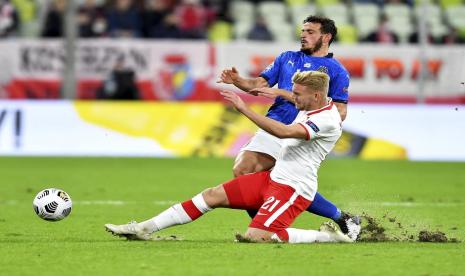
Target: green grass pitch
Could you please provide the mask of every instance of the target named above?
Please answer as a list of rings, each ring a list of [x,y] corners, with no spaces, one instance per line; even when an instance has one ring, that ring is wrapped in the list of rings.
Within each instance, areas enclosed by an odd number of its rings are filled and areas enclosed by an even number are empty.
[[[465,275],[465,243],[374,242],[362,242],[354,244],[239,244],[234,242],[234,234],[246,230],[249,220],[244,211],[222,209],[213,211],[193,223],[164,230],[158,234],[165,236],[174,234],[182,241],[128,242],[117,238],[104,231],[104,223],[125,223],[133,219],[139,221],[151,217],[176,202],[189,198],[206,188],[230,179],[232,159],[74,158],[10,158],[0,158],[0,275],[313,275]],[[403,230],[415,236],[422,229],[444,231],[448,237],[465,240],[465,163],[435,163],[423,162],[336,160],[332,159],[323,164],[320,173],[320,192],[344,209],[357,213],[365,212],[379,219],[390,235],[399,236]],[[51,187],[61,188],[70,194],[74,203],[71,216],[61,222],[47,222],[38,218],[32,210],[32,199],[39,190]],[[305,213],[296,220],[293,227],[316,229],[324,219]],[[402,224],[403,229],[398,228],[397,221]]]

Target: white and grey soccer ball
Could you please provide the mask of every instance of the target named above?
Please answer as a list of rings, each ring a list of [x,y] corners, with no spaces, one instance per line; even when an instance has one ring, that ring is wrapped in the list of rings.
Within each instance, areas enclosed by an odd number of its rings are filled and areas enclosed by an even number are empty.
[[[48,221],[58,221],[63,219],[68,216],[71,212],[72,208],[72,201],[70,197],[67,193],[62,190],[54,188],[51,188],[40,191],[34,199],[33,203],[33,207],[36,214],[41,218]]]

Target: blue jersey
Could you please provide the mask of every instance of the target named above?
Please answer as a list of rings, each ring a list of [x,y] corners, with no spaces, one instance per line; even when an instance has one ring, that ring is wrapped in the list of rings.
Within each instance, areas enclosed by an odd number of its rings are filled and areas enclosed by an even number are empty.
[[[287,51],[279,55],[259,76],[267,80],[270,87],[278,84],[278,88],[286,90],[292,93],[292,78],[294,74],[299,71],[319,71],[327,73],[330,79],[328,96],[332,98],[334,102],[344,103],[348,103],[348,90],[350,77],[346,69],[336,60],[332,58],[332,54],[322,57],[316,57],[308,55],[300,51]],[[277,97],[274,103],[270,108],[266,116],[286,124],[291,124],[297,115],[298,111],[292,102],[290,102],[281,97]]]

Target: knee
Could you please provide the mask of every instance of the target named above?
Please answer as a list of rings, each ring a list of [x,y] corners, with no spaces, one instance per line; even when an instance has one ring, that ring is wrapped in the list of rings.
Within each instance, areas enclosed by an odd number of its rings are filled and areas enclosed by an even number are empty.
[[[236,163],[233,167],[233,173],[234,177],[236,177],[250,173],[253,173],[254,171],[252,164],[247,164],[244,162],[238,162],[240,163]]]
[[[202,194],[203,197],[208,206],[212,208],[222,207],[226,207],[228,206],[228,202],[226,194],[222,185],[215,187],[206,189]]]
[[[250,173],[253,173],[257,163],[257,160],[256,153],[249,152],[247,151],[242,151],[237,157],[234,163],[233,169],[233,173],[234,177],[236,177]]]
[[[215,208],[218,202],[217,194],[214,188],[207,188],[202,194],[203,197],[208,206],[212,208]]]
[[[270,239],[266,239],[266,237],[262,235],[255,233],[247,233],[246,232],[245,237],[251,241],[256,242],[268,242],[269,240]]]
[[[244,236],[248,239],[254,242],[270,242],[272,237],[273,233],[267,231],[254,229],[250,228],[246,231],[246,232]]]

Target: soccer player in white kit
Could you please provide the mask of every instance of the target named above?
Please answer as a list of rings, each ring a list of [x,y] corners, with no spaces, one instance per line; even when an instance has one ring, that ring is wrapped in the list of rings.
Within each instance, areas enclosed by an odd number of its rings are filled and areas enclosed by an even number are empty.
[[[247,106],[237,94],[229,91],[221,91],[222,96],[234,105],[237,110],[242,113],[262,129],[275,136],[283,139],[283,147],[273,170],[243,175],[213,188],[208,189],[189,200],[176,204],[153,218],[140,223],[133,222],[121,225],[106,224],[104,228],[118,236],[140,240],[150,240],[152,233],[172,226],[191,222],[214,208],[253,209],[259,210],[251,222],[245,234],[245,238],[258,242],[277,241],[293,243],[332,242],[352,242],[356,239],[342,233],[333,223],[324,223],[319,231],[290,228],[296,217],[310,206],[318,189],[317,172],[321,163],[332,149],[342,133],[340,115],[337,108],[327,94],[329,83],[329,75],[316,71],[297,72],[293,77],[293,98],[296,106],[300,111],[294,123],[287,125],[256,113]]]
[[[274,61],[255,78],[243,78],[235,68],[223,70],[218,83],[232,84],[245,92],[255,95],[274,99],[274,103],[269,109],[266,116],[285,124],[291,124],[295,119],[299,111],[294,105],[292,97],[292,78],[294,73],[304,71],[319,71],[327,73],[330,78],[328,93],[339,110],[342,120],[346,117],[349,97],[348,93],[350,78],[349,74],[342,64],[337,61],[329,51],[329,47],[337,34],[337,29],[334,21],[325,17],[310,15],[303,21],[300,38],[302,43],[299,51],[286,51],[277,56]],[[259,129],[249,142],[241,150],[234,161],[233,172],[234,177],[250,173],[269,170],[273,168],[281,150],[281,140],[263,130]],[[329,218],[338,224],[343,233],[351,233],[355,235],[360,231],[360,217],[352,215],[340,209],[333,203],[317,192],[312,203],[307,211],[320,216]],[[258,210],[247,210],[249,216],[254,217]]]

